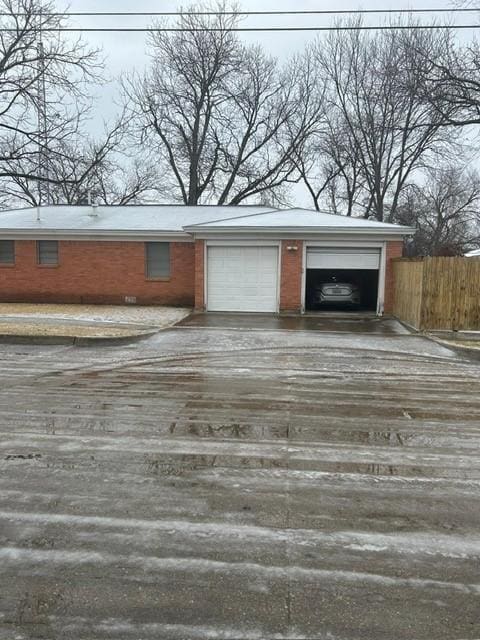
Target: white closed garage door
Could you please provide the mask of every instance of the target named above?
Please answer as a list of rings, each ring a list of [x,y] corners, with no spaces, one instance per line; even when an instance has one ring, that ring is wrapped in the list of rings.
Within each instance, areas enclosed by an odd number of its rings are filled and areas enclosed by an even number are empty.
[[[278,246],[208,246],[207,251],[207,310],[212,311],[276,312],[278,308]]]

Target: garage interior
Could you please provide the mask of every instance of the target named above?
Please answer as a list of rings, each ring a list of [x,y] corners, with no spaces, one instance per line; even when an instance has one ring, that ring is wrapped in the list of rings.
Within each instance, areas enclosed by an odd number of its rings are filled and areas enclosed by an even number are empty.
[[[380,259],[380,249],[331,247],[326,248],[316,247],[308,247],[307,252],[306,276],[305,307],[307,311],[326,311],[377,312]],[[348,283],[357,286],[360,291],[360,305],[347,304],[343,302],[338,303],[320,304],[315,300],[315,292],[323,283]]]

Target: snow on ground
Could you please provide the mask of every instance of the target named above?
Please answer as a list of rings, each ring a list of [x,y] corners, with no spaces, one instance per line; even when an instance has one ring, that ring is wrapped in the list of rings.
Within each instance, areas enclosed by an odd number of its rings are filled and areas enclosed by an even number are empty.
[[[79,325],[74,323],[66,324],[61,322],[53,324],[46,324],[44,320],[39,320],[36,322],[3,322],[0,318],[0,335],[5,336],[25,337],[30,338],[45,337],[68,338],[127,338],[139,336],[150,333],[147,329],[139,330],[125,327],[120,328],[109,323],[96,323],[93,325]]]
[[[42,319],[47,318],[96,322],[131,323],[159,327],[164,327],[174,324],[187,316],[191,310],[187,308],[182,308],[159,306],[133,306],[111,305],[78,305],[44,304],[6,303],[0,303],[0,321],[11,318]]]
[[[70,346],[0,345],[0,640],[17,638],[144,640],[196,638],[367,640],[475,640],[479,639],[480,581],[480,363],[422,336],[397,333],[387,320],[354,334],[350,323],[325,323],[326,330],[273,330],[257,330],[235,318],[235,328],[180,325],[133,344],[83,349]]]
[[[158,306],[133,307],[129,306],[99,305],[16,304],[0,304],[0,334],[6,336],[89,338],[114,338],[133,337],[171,326],[188,316],[190,309]]]

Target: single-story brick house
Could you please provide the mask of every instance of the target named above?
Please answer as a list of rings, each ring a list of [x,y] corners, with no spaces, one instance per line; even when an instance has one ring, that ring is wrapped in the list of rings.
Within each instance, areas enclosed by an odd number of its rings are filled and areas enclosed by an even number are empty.
[[[198,311],[301,312],[308,308],[309,288],[327,277],[339,281],[347,277],[360,285],[368,308],[379,314],[391,313],[393,289],[391,260],[402,255],[403,238],[413,232],[411,228],[301,209],[279,210],[266,207],[146,205],[142,206],[54,206],[13,210],[0,213],[0,300],[6,302],[126,303],[194,306]]]

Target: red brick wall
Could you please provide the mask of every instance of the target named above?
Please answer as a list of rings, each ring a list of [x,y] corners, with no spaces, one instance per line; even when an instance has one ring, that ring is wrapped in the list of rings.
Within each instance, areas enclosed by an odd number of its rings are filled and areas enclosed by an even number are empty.
[[[387,242],[386,253],[385,293],[384,306],[384,314],[392,314],[394,305],[394,273],[392,260],[402,256],[403,252],[403,241],[392,241]]]
[[[15,241],[16,261],[14,267],[0,265],[0,300],[16,302],[108,303],[115,304],[125,303],[125,296],[137,297],[137,304],[160,304],[186,306],[193,306],[194,298],[195,247],[193,243],[182,243],[172,242],[170,248],[171,272],[170,278],[159,280],[147,280],[145,273],[145,255],[143,242],[71,241],[59,241],[59,266],[37,266],[36,245],[35,241]]]
[[[136,297],[138,304],[164,304],[194,306],[198,310],[204,310],[204,240],[198,240],[194,243],[171,243],[171,277],[164,280],[148,280],[145,275],[144,242],[121,242],[59,241],[59,266],[37,266],[36,245],[35,241],[15,241],[16,263],[14,267],[0,265],[0,301],[25,302],[124,303],[126,295]],[[284,240],[281,245],[280,311],[300,311],[301,303],[303,242],[296,240]],[[387,257],[385,287],[385,314],[393,313],[394,278],[392,260],[402,255],[403,241],[387,242]],[[298,251],[288,251],[287,246],[296,246]]]
[[[204,289],[205,267],[205,244],[204,240],[196,240],[195,245],[195,311],[205,311]]]
[[[283,240],[281,246],[281,268],[280,291],[280,311],[286,311],[299,312],[301,309],[303,242],[298,240]],[[297,247],[296,251],[290,250],[286,247]]]

